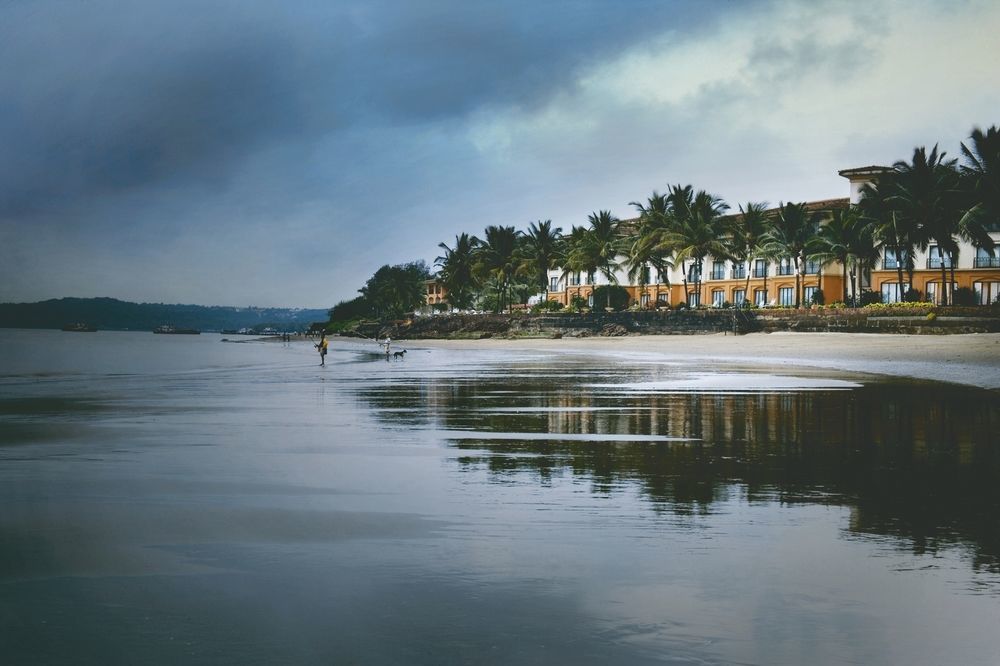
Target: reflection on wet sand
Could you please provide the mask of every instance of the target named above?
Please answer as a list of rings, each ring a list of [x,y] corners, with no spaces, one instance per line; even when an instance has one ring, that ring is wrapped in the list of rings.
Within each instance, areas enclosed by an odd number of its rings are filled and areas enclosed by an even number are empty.
[[[655,510],[687,515],[712,512],[714,502],[739,496],[747,501],[831,504],[850,507],[849,533],[897,537],[916,553],[932,552],[945,545],[967,545],[975,567],[1000,572],[1000,534],[995,517],[1000,514],[1000,457],[996,433],[1000,427],[1000,406],[994,392],[928,383],[881,382],[840,390],[636,393],[616,389],[635,379],[629,371],[608,367],[603,375],[615,375],[616,382],[593,386],[594,369],[556,376],[521,366],[512,371],[471,381],[447,377],[365,389],[360,393],[384,424],[431,427],[461,452],[456,463],[467,472],[484,471],[496,480],[546,483],[554,476],[567,474],[590,481],[593,493],[613,493],[622,487],[637,487]],[[761,383],[747,376],[747,384]]]

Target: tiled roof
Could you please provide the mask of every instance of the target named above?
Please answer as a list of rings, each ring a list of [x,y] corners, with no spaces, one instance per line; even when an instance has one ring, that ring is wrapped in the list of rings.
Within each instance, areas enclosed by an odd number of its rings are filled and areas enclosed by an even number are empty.
[[[859,167],[841,170],[837,172],[841,176],[848,178],[853,175],[868,175],[885,173],[892,171],[891,167],[876,165],[871,165],[869,166]]]

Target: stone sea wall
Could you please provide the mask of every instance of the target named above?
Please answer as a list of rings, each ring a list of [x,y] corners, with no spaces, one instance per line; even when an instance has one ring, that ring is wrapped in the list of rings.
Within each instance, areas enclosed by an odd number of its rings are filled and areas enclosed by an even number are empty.
[[[876,312],[863,309],[821,310],[762,310],[739,311],[717,310],[591,313],[444,315],[417,317],[388,324],[369,323],[355,332],[364,337],[390,337],[398,339],[452,339],[615,336],[653,334],[660,335],[681,335],[719,333],[739,334],[758,331],[849,332],[934,334],[1000,332],[1000,314],[992,310],[974,310],[949,314],[945,310],[930,320],[925,315]]]

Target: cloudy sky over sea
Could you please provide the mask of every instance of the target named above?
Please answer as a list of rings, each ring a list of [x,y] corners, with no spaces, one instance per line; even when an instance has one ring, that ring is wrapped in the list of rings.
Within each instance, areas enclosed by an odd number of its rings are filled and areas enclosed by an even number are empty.
[[[370,0],[306,2],[120,1],[0,2],[0,301],[30,301],[63,296],[108,296],[137,301],[324,307],[350,297],[381,264],[436,258],[439,242],[498,223],[525,228],[530,221],[548,219],[567,230],[598,208],[631,217],[630,203],[672,183],[693,183],[730,201],[796,201],[846,196],[847,184],[836,170],[906,158],[916,145],[940,143],[953,157],[973,126],[999,125],[1000,2],[986,1],[759,2]]]

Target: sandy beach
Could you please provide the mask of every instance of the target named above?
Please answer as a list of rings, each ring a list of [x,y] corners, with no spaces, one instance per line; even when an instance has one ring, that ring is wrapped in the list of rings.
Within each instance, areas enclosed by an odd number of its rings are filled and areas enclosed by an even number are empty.
[[[888,375],[958,383],[992,389],[1000,389],[1000,334],[943,335],[937,336],[831,333],[757,333],[742,336],[722,335],[597,337],[553,339],[422,340],[406,343],[413,347],[548,350],[555,352],[642,355],[655,355],[665,360],[676,359],[759,364],[775,367],[796,366]]]

